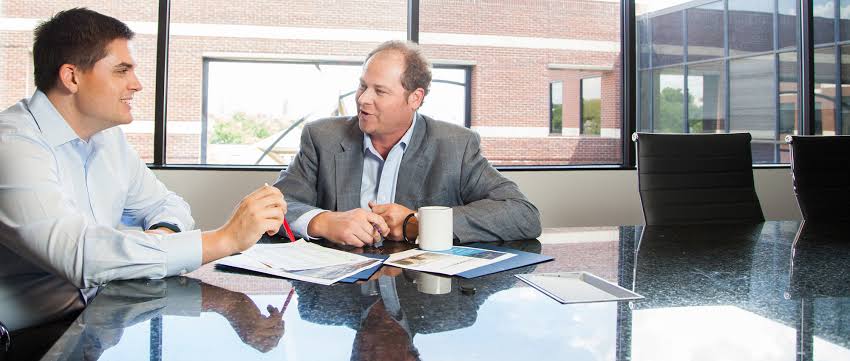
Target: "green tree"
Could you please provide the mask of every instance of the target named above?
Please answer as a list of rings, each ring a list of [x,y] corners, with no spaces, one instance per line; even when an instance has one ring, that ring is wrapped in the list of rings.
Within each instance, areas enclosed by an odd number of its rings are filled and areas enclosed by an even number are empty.
[[[599,135],[601,127],[601,99],[589,99],[583,100],[582,107],[582,134],[591,135]]]
[[[668,87],[661,90],[661,93],[658,99],[654,128],[655,132],[681,133],[683,126],[683,103],[684,95],[682,89],[670,88]],[[702,132],[702,107],[696,105],[693,96],[688,94],[688,111],[691,115],[690,132]]]

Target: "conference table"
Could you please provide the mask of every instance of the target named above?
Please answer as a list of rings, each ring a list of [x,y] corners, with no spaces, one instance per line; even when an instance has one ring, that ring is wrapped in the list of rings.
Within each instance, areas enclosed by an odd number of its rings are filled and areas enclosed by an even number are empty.
[[[208,265],[181,278],[110,282],[48,352],[42,360],[585,360],[850,360],[850,244],[848,226],[803,224],[798,221],[772,221],[759,224],[550,228],[538,240],[502,242],[498,245],[555,257],[553,261],[471,279],[441,277],[385,266],[367,282],[326,286],[238,272],[225,272]],[[516,274],[586,271],[644,296],[634,301],[561,304],[517,279]],[[388,241],[382,252],[392,253],[410,246]]]

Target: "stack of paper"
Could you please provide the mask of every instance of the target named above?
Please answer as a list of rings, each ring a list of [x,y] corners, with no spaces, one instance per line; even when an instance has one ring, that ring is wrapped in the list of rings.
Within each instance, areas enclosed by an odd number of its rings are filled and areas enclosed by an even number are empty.
[[[238,255],[224,258],[215,263],[221,265],[248,270],[281,277],[328,285],[355,274],[365,269],[371,268],[380,263],[380,260],[349,253],[325,247],[304,241],[291,242],[293,243],[275,244],[258,244]]]

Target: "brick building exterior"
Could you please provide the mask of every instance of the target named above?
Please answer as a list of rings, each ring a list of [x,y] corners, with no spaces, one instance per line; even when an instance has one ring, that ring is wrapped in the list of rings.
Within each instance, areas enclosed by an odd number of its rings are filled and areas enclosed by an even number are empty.
[[[616,164],[621,160],[620,123],[619,2],[607,0],[577,0],[481,1],[437,0],[420,3],[420,43],[426,55],[437,64],[464,64],[471,72],[470,127],[481,134],[484,154],[497,165]],[[172,1],[167,110],[167,163],[198,164],[201,159],[201,136],[204,89],[204,57],[275,60],[302,59],[361,59],[382,40],[405,38],[407,1],[265,0],[247,3],[216,0]],[[11,0],[0,3],[0,56],[0,101],[5,107],[33,93],[31,56],[32,27],[57,11],[82,5],[126,21],[137,34],[133,46],[144,91],[137,94],[134,103],[135,122],[123,130],[145,160],[152,161],[155,80],[157,3],[145,6],[127,1],[51,1]],[[601,130],[599,135],[579,135],[579,83],[582,78],[601,76]],[[549,134],[550,106],[549,83],[563,81],[563,133]]]

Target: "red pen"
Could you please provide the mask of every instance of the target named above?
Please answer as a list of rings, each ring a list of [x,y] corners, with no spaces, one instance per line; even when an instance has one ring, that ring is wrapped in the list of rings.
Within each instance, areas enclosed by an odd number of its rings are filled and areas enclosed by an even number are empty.
[[[294,242],[296,240],[291,230],[290,226],[284,217],[283,223],[286,233],[289,238],[291,242]]]
[[[283,221],[282,223],[287,235],[290,240],[290,242],[295,242],[296,240],[292,231],[291,230],[290,226],[284,217]],[[269,186],[266,182],[264,186]]]

